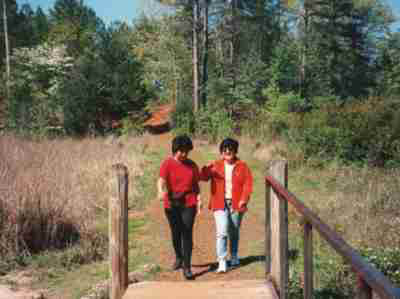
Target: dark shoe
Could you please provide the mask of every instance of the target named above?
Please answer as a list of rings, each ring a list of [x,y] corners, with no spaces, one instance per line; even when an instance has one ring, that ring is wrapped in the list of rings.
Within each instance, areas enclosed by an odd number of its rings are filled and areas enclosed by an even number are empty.
[[[194,280],[194,276],[191,271],[190,269],[183,269],[183,274],[186,280]]]
[[[182,261],[178,259],[176,259],[176,260],[172,266],[172,270],[175,271],[181,268],[182,266]]]

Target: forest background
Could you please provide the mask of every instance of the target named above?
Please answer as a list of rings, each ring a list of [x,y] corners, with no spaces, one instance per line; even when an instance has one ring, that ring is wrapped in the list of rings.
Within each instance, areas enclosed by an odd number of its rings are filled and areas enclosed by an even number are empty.
[[[143,15],[135,19],[132,25],[122,22],[104,23],[83,0],[57,0],[47,13],[38,6],[34,11],[29,4],[18,6],[15,0],[2,0],[0,8],[2,13],[0,36],[0,67],[3,78],[1,89],[1,132],[3,140],[10,137],[13,142],[63,140],[68,137],[103,136],[140,136],[145,130],[143,125],[151,108],[162,103],[172,103],[175,108],[171,118],[174,134],[183,133],[215,142],[228,135],[249,136],[261,144],[279,140],[287,145],[288,150],[282,153],[295,166],[306,165],[317,171],[334,165],[367,173],[372,177],[381,176],[385,183],[380,195],[370,203],[368,213],[380,219],[379,224],[389,232],[385,239],[370,237],[361,243],[369,246],[381,243],[392,250],[381,258],[393,257],[387,270],[400,280],[399,261],[399,235],[394,232],[399,220],[398,184],[394,184],[400,164],[400,32],[393,31],[393,24],[397,21],[392,9],[382,0],[256,0],[178,0],[158,1],[170,9],[168,14],[153,16]],[[0,249],[5,271],[19,262],[26,252],[36,253],[51,248],[62,248],[70,241],[71,231],[54,231],[50,222],[46,224],[48,235],[40,242],[28,235],[24,240],[17,238],[8,221],[16,217],[5,203],[1,208],[0,229],[7,233],[1,234]],[[92,249],[105,244],[101,240],[89,238]],[[88,250],[89,259],[99,258],[97,250]],[[3,159],[10,149],[3,144]],[[13,168],[9,163],[5,168],[4,175]],[[380,249],[369,256],[376,256]]]
[[[55,130],[60,134],[85,134],[89,131],[104,134],[112,131],[116,124],[125,131],[141,122],[148,104],[154,100],[171,101],[177,104],[177,126],[198,134],[219,134],[216,130],[244,130],[243,121],[267,118],[273,132],[294,140],[309,155],[335,156],[345,161],[368,162],[377,165],[396,163],[397,133],[398,124],[394,115],[398,103],[393,99],[399,92],[399,32],[392,32],[391,26],[396,20],[391,8],[381,1],[163,1],[173,9],[168,15],[153,17],[139,16],[132,25],[117,22],[107,25],[88,7],[81,1],[57,1],[47,15],[39,6],[34,12],[28,3],[18,7],[15,1],[8,2],[6,17],[8,21],[8,50],[1,46],[2,67],[5,80],[2,88],[6,114],[5,125],[7,129],[29,134],[42,135]],[[221,122],[209,122],[209,118],[221,118]],[[6,41],[3,29],[1,43]],[[209,126],[218,123],[218,129]]]

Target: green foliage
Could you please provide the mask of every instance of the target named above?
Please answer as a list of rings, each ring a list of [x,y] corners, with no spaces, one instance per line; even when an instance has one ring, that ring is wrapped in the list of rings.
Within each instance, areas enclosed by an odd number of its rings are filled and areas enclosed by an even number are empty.
[[[219,103],[213,104],[209,104],[203,107],[195,114],[193,112],[192,101],[179,101],[175,110],[172,114],[171,119],[174,129],[175,134],[186,134],[191,135],[204,136],[213,141],[216,141],[222,138],[233,134],[235,126],[232,114],[225,106]]]
[[[128,46],[120,37],[124,32],[112,28],[103,35],[95,50],[89,51],[77,61],[72,72],[67,75],[61,86],[59,97],[63,107],[64,117],[64,125],[67,132],[75,134],[83,134],[88,132],[91,128],[99,132],[104,132],[110,129],[112,120],[126,117],[129,112],[142,110],[146,105],[147,100],[151,96],[143,82],[143,66],[136,58]]]
[[[396,32],[388,35],[382,42],[378,44],[379,49],[377,63],[380,70],[376,78],[376,89],[375,94],[381,94],[387,96],[396,96],[400,95],[400,32]]]
[[[233,85],[230,81],[228,92],[229,90],[231,94],[230,98],[234,99],[234,103],[259,103],[263,101],[262,90],[266,85],[269,76],[268,72],[267,65],[255,51],[253,51],[242,58],[238,68],[236,81]]]
[[[400,248],[367,248],[361,248],[361,255],[365,258],[366,262],[373,264],[373,265],[387,277],[395,284],[400,284]]]
[[[163,101],[177,101],[184,94],[187,87],[191,88],[192,73],[191,68],[191,50],[187,43],[185,36],[181,31],[187,29],[181,23],[181,19],[179,15],[173,15],[168,17],[158,18],[143,16],[136,20],[132,31],[128,34],[133,49],[139,60],[143,63],[144,71],[144,81],[149,86],[154,86],[154,82],[157,80],[162,84],[162,88],[155,91],[159,99]]]
[[[57,122],[59,108],[55,99],[62,76],[70,67],[70,57],[66,56],[63,47],[53,47],[47,44],[43,44],[33,48],[20,48],[15,50],[14,54],[11,58],[13,69],[10,91],[10,95],[6,103],[6,124],[7,128],[19,133],[26,134],[45,135]]]
[[[345,104],[332,98],[325,101],[319,98],[309,104],[315,108],[307,112],[296,112],[308,107],[307,103],[299,97],[291,93],[283,95],[273,90],[267,90],[267,94],[270,99],[267,103],[267,113],[271,129],[279,134],[283,134],[296,146],[301,148],[306,158],[317,157],[324,159],[332,159],[337,158],[345,162],[351,162],[360,164],[365,163],[376,166],[394,166],[399,165],[400,159],[399,153],[400,139],[400,119],[397,112],[400,107],[400,102],[396,99],[388,99],[372,98],[362,102],[355,101]]]
[[[227,136],[232,136],[234,129],[234,122],[230,112],[225,106],[217,103],[215,104],[209,104],[201,109],[199,111],[196,115],[195,123],[196,135],[202,136],[206,136],[215,142]]]
[[[279,43],[273,50],[270,63],[267,70],[268,85],[277,86],[283,93],[293,90],[297,90],[298,80],[298,66],[300,63],[299,58],[297,54],[298,50],[298,46],[294,43],[290,43],[290,40],[285,39]]]
[[[104,23],[96,15],[95,11],[78,0],[58,0],[54,2],[54,7],[50,9],[50,17],[52,21],[52,26],[49,35],[50,39],[55,42],[64,44],[67,48],[69,54],[77,58],[88,46],[95,44],[96,37],[96,33],[104,31]]]
[[[270,85],[267,89],[264,90],[264,95],[268,97],[268,101],[266,107],[272,114],[278,118],[285,116],[289,113],[294,112],[302,112],[307,109],[307,105],[306,100],[299,95],[291,92],[286,94],[281,93],[278,88],[274,85]]]
[[[267,88],[263,90],[264,96],[268,98],[268,99],[265,105],[265,108],[268,112],[270,126],[272,130],[278,134],[284,133],[290,126],[290,120],[293,112],[297,112],[305,110],[306,105],[306,101],[298,95],[291,92],[286,94],[281,93],[276,85],[272,84]]]
[[[183,100],[183,99],[178,102],[174,111],[172,112],[171,117],[172,126],[176,135],[185,134],[189,135],[193,135],[195,131],[195,119],[193,111],[193,108],[191,100]]]
[[[119,130],[119,134],[121,135],[138,136],[143,134],[145,129],[144,130],[143,124],[144,120],[144,116],[142,114],[141,118],[140,116],[136,117],[128,116],[122,119],[121,122],[121,127]]]

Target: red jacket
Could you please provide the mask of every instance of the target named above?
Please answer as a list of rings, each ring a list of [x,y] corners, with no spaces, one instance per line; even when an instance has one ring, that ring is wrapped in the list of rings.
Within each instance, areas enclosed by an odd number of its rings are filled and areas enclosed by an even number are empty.
[[[225,175],[224,160],[220,159],[212,163],[212,165],[203,167],[200,174],[200,180],[207,181],[211,179],[211,197],[209,203],[209,209],[214,210],[223,210],[225,207]],[[250,194],[252,193],[253,180],[251,172],[246,163],[238,159],[236,159],[232,175],[232,207],[234,210],[243,212],[247,210],[246,205],[239,210],[239,202],[242,201],[248,202],[250,198]]]

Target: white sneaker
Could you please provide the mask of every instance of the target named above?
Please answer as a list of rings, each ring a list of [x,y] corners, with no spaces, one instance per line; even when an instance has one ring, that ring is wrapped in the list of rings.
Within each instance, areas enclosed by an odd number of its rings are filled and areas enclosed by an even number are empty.
[[[239,258],[235,257],[233,257],[230,262],[230,266],[232,267],[236,267],[240,265],[240,261]]]
[[[217,271],[216,269],[216,273],[226,273],[227,269],[227,264],[225,260],[221,260],[223,261],[219,261],[219,265]]]

